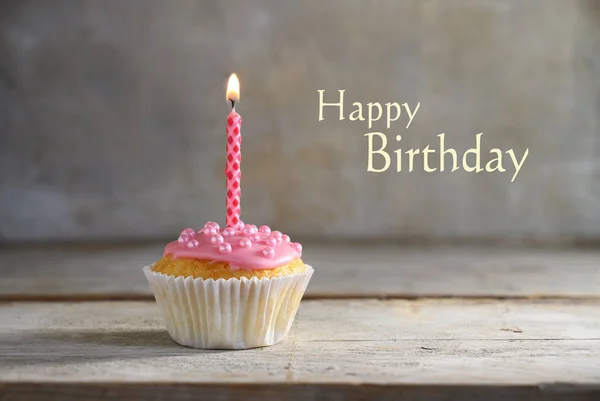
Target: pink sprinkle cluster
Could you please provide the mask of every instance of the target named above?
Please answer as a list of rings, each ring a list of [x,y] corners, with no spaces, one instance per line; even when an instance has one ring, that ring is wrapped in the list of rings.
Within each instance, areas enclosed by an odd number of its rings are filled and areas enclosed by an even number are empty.
[[[245,249],[252,249],[256,246],[259,247],[258,252],[266,258],[271,259],[275,257],[275,247],[282,243],[287,243],[296,251],[301,253],[303,247],[298,243],[290,242],[290,237],[278,231],[272,231],[268,225],[262,225],[258,229],[256,225],[247,224],[240,221],[235,229],[230,227],[221,229],[219,225],[215,222],[207,222],[202,229],[197,232],[191,228],[184,229],[180,234],[177,242],[182,246],[190,248],[196,248],[200,246],[198,239],[204,237],[203,242],[207,242],[216,248],[219,253],[226,254],[231,253],[235,246]]]

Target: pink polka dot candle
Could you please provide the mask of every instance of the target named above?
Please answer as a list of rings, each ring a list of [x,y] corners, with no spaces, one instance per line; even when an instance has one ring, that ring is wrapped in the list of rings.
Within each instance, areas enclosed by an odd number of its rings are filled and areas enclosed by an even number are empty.
[[[232,74],[229,79],[227,87],[226,97],[231,103],[232,109],[227,120],[227,141],[226,150],[227,154],[226,169],[225,168],[227,193],[226,202],[226,227],[231,228],[237,228],[240,222],[241,207],[240,203],[241,197],[241,144],[242,140],[241,129],[242,119],[235,109],[235,104],[239,99],[239,81],[236,74]]]

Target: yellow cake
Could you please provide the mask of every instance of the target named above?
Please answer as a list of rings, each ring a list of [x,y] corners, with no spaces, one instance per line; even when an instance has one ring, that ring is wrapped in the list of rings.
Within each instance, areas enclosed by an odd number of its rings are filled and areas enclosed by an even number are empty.
[[[298,273],[304,273],[307,269],[303,261],[299,258],[281,266],[270,269],[251,270],[239,269],[232,269],[229,263],[220,261],[184,258],[175,259],[170,255],[166,255],[156,262],[153,267],[152,271],[176,277],[180,276],[187,277],[207,279],[211,278],[216,280],[220,278],[225,279],[246,277],[247,278],[257,277],[258,279],[265,278],[273,278]]]

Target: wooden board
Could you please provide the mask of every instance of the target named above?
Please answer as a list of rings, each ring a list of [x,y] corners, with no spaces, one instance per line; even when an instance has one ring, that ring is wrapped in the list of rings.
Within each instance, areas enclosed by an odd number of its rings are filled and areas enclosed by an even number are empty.
[[[134,400],[185,399],[236,400],[243,396],[256,400],[303,399],[359,400],[373,398],[399,400],[593,400],[600,396],[600,301],[508,300],[504,301],[458,300],[317,300],[303,302],[291,333],[282,343],[272,347],[240,351],[204,351],[181,347],[171,341],[163,327],[156,305],[152,302],[11,303],[0,305],[0,399],[119,399]]]
[[[572,250],[530,249],[503,247],[410,247],[331,245],[309,245],[305,246],[304,260],[315,267],[316,272],[306,294],[306,298],[341,297],[449,297],[456,296],[479,297],[600,297],[600,250]],[[132,247],[81,247],[4,249],[0,251],[0,300],[33,299],[152,299],[149,289],[140,268],[154,261],[161,255],[162,245],[149,245]]]

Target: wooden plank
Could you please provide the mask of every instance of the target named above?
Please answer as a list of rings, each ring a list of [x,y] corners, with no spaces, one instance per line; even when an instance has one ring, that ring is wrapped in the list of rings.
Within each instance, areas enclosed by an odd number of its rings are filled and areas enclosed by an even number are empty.
[[[28,401],[45,400],[49,401],[112,400],[176,400],[236,401],[243,400],[258,401],[285,400],[295,401],[316,400],[339,401],[363,401],[367,400],[390,401],[414,400],[421,401],[508,401],[596,401],[599,393],[598,387],[592,386],[564,387],[560,384],[551,384],[534,388],[530,387],[478,386],[449,386],[373,385],[347,386],[335,384],[314,384],[310,383],[294,384],[261,383],[245,384],[203,384],[161,383],[156,385],[150,384],[105,383],[81,384],[76,385],[59,383],[46,384],[34,383],[11,383],[5,385],[0,391],[5,393],[10,401]]]
[[[0,386],[0,395],[4,393],[7,401],[35,401],[39,400],[52,401],[141,400],[168,400],[237,401],[241,400],[258,401],[297,401],[316,400],[339,401],[363,401],[367,400],[390,401],[517,401],[597,401],[600,391],[597,386],[579,385],[575,387],[552,383],[538,387],[524,386],[495,386],[485,385],[463,386],[439,385],[416,386],[412,385],[381,385],[363,384],[355,386],[323,383],[246,383],[242,384],[170,383],[145,383],[141,384],[121,383],[80,383],[76,384],[56,383],[7,383]]]
[[[155,304],[150,302],[21,303],[3,304],[0,309],[0,384],[0,396],[8,383],[68,383],[73,389],[80,383],[186,383],[210,385],[235,383],[241,385],[300,384],[349,386],[364,385],[400,387],[413,386],[505,386],[532,390],[556,382],[566,383],[571,386],[600,384],[600,301],[532,301],[386,300],[317,300],[303,302],[293,329],[286,341],[272,347],[240,351],[203,351],[177,346],[166,334]]]
[[[339,297],[450,297],[454,296],[479,297],[594,297],[600,296],[600,250],[566,250],[499,247],[405,247],[386,246],[314,245],[306,244],[304,260],[315,267],[316,272],[306,294],[306,298]],[[3,249],[0,253],[0,269],[3,278],[0,282],[0,300],[45,299],[152,299],[140,267],[156,260],[161,255],[162,245],[123,247],[79,247]]]

